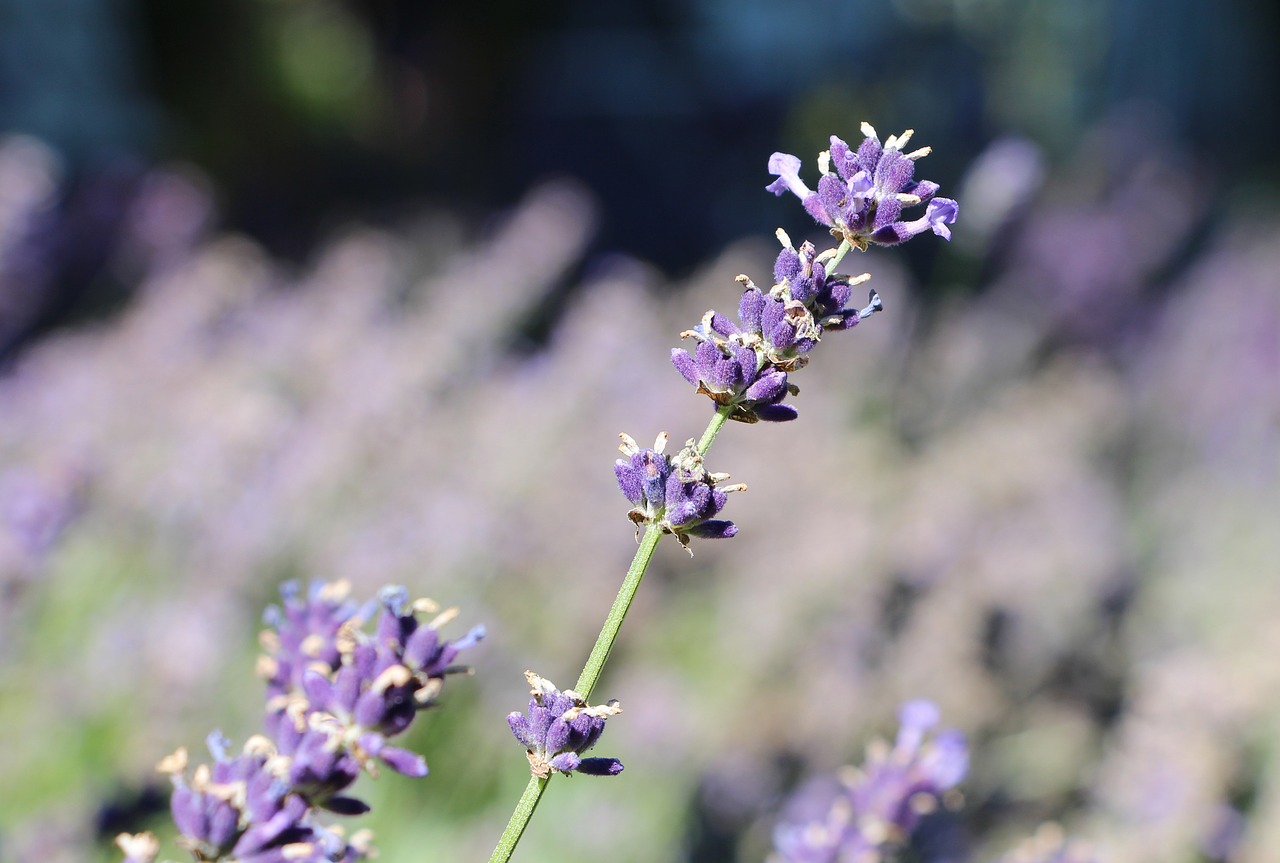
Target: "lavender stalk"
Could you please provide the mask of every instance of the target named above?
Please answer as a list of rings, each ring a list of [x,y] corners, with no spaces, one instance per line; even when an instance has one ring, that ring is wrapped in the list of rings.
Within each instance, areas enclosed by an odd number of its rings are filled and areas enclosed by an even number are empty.
[[[873,127],[863,122],[864,139],[856,151],[835,135],[818,160],[822,175],[814,192],[799,178],[800,158],[775,152],[767,165],[778,179],[765,188],[777,195],[790,191],[800,198],[807,212],[840,240],[838,247],[818,254],[811,242],[795,248],[784,231],[777,231],[783,248],[775,264],[773,288],[763,292],[745,275],[737,277],[744,288],[737,323],[709,310],[698,325],[680,335],[697,343],[694,350],[673,349],[670,360],[683,377],[717,405],[714,415],[698,442],[690,440],[676,456],[665,455],[666,433],[660,435],[652,448],[642,449],[625,433],[615,472],[620,488],[634,506],[627,515],[636,524],[639,547],[577,683],[577,690],[554,694],[572,705],[556,722],[598,721],[572,757],[592,746],[602,730],[605,716],[587,704],[662,534],[671,533],[687,551],[690,537],[729,538],[738,532],[734,523],[716,518],[729,492],[745,489],[745,485],[725,485],[728,474],[707,472],[702,462],[725,422],[781,422],[795,419],[799,413],[782,399],[799,393],[787,376],[804,367],[825,330],[848,330],[883,307],[874,289],[865,308],[848,307],[853,288],[870,278],[838,276],[833,271],[852,247],[864,251],[871,245],[896,245],[930,229],[947,240],[959,210],[955,201],[936,197],[937,183],[913,180],[915,161],[929,153],[929,147],[903,154],[912,130],[881,142]],[[510,858],[554,772],[571,773],[580,763],[569,758],[557,764],[547,744],[551,726],[532,728],[544,707],[538,701],[545,682],[529,672],[534,698],[527,721],[515,713],[508,718],[517,739],[526,746],[532,777],[489,861],[503,863]],[[913,221],[901,219],[903,208],[927,203],[925,215]]]

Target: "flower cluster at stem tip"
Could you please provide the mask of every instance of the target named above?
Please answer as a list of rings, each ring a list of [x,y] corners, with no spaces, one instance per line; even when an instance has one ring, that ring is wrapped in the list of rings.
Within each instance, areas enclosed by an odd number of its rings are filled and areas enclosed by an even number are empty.
[[[882,144],[874,128],[865,122],[860,125],[864,139],[855,152],[840,137],[830,136],[830,149],[819,155],[820,178],[816,190],[812,190],[798,177],[802,160],[790,154],[774,153],[769,160],[769,171],[779,177],[766,188],[779,196],[788,190],[800,198],[806,210],[819,222],[831,229],[831,234],[863,251],[870,245],[897,245],[927,230],[950,240],[949,224],[955,223],[959,205],[952,199],[935,197],[940,186],[929,180],[914,181],[915,162],[932,152],[930,147],[923,147],[908,153],[901,152],[913,135],[913,129],[889,138]],[[925,215],[910,222],[902,218],[903,208],[927,203]]]
[[[230,742],[216,731],[207,740],[214,763],[190,769],[184,748],[163,760],[158,768],[172,777],[171,811],[182,844],[197,860],[245,863],[329,863],[361,860],[373,855],[367,830],[348,835],[339,827],[324,826],[314,817],[321,810],[340,815],[363,814],[369,806],[346,792],[363,771],[376,776],[379,765],[411,777],[425,776],[428,768],[423,757],[387,742],[407,729],[419,711],[435,706],[446,676],[470,669],[454,663],[460,653],[485,637],[480,625],[456,640],[443,640],[439,630],[457,616],[457,609],[442,610],[426,598],[410,601],[403,587],[384,588],[377,602],[359,605],[349,600],[347,583],[313,584],[304,598],[295,582],[281,586],[282,606],[268,608],[258,671],[267,683],[266,734],[250,737],[239,754],[232,754]],[[152,863],[159,849],[151,834],[123,835],[116,840],[128,863]],[[378,612],[372,634],[363,627]],[[417,615],[435,615],[424,623]]]
[[[791,154],[773,153],[768,169],[779,178],[765,188],[779,196],[789,190],[800,198],[807,212],[842,242],[820,253],[811,241],[796,246],[782,228],[776,232],[782,247],[775,261],[772,287],[762,290],[746,274],[736,277],[743,288],[736,321],[714,310],[707,311],[699,323],[679,336],[696,343],[694,349],[672,348],[670,361],[696,392],[708,396],[725,418],[745,423],[790,421],[798,417],[797,409],[783,400],[800,392],[789,376],[803,368],[826,332],[849,330],[884,307],[879,294],[872,288],[865,306],[850,306],[855,287],[868,281],[870,275],[845,276],[834,271],[849,249],[864,251],[871,245],[896,245],[929,229],[948,240],[959,210],[955,200],[937,197],[938,183],[914,179],[915,162],[931,151],[926,147],[904,154],[912,129],[882,142],[870,124],[861,124],[865,138],[855,151],[836,135],[818,160],[821,173],[816,192],[800,179],[801,160]],[[656,524],[688,546],[688,537],[727,538],[738,532],[732,522],[712,518],[724,506],[724,493],[746,486],[716,487],[728,475],[708,473],[701,468],[702,455],[691,441],[675,460],[664,455],[665,433],[651,449],[641,449],[632,438],[622,434],[624,459],[615,464],[618,486],[633,506],[628,516],[638,525]],[[927,203],[925,215],[916,220],[903,220],[903,208]]]

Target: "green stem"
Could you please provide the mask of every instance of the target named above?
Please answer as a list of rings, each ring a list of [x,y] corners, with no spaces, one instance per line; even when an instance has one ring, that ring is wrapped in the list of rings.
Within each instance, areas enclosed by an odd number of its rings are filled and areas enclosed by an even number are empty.
[[[627,574],[576,684],[573,688],[584,700],[588,699],[598,680],[627,613],[655,551],[663,530],[655,524],[650,524],[645,531]]]
[[[635,555],[593,648],[579,677],[574,689],[584,700],[588,699],[603,671],[604,666],[619,633],[623,622],[663,534],[660,527],[650,523],[642,536]],[[490,863],[507,863],[526,828],[549,781],[533,776],[530,780],[491,856]],[[732,407],[721,407],[711,419],[698,444],[699,454],[705,455],[732,411]]]
[[[829,274],[834,273],[843,258],[853,247],[848,240],[843,240],[837,251],[836,255],[828,262],[824,264],[825,273]]]
[[[722,406],[717,411],[697,444],[697,448],[700,455],[705,456],[732,411],[732,406]]]
[[[536,808],[549,779],[532,776],[511,817],[507,826],[491,856],[490,863],[505,863],[512,854]]]

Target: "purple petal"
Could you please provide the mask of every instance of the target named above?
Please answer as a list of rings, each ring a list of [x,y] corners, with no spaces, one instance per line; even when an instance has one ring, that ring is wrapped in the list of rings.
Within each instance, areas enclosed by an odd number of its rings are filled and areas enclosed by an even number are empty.
[[[340,671],[337,680],[331,682],[325,675],[311,669],[304,673],[302,681],[303,692],[312,709],[329,711],[334,703],[339,700],[335,687],[343,686],[343,694],[351,695],[350,701],[343,705],[347,709],[354,700],[354,692],[350,691],[353,679],[357,692],[359,683],[358,678],[353,669],[346,667]]]
[[[395,746],[385,745],[377,752],[377,757],[393,770],[402,775],[414,778],[419,778],[427,775],[428,767],[424,759],[417,753]]]
[[[512,712],[507,717],[508,724],[513,734],[520,743],[528,749],[535,748],[536,742],[525,716],[518,712]]]
[[[785,372],[775,370],[764,375],[748,388],[744,395],[747,400],[773,401],[782,397],[787,389],[787,376]]]
[[[836,331],[849,329],[856,325],[860,320],[860,316],[858,310],[852,309],[844,309],[839,313],[839,319],[833,322],[824,325],[824,329]]]
[[[916,699],[905,703],[899,708],[898,718],[903,731],[912,730],[916,732],[922,732],[936,725],[940,720],[941,715],[939,710],[933,702],[923,699]]]
[[[792,421],[798,417],[798,412],[793,406],[784,404],[774,404],[772,405],[763,405],[753,408],[753,412],[760,420],[774,422]]]
[[[576,753],[570,752],[566,752],[555,756],[549,762],[550,766],[556,770],[566,774],[571,772],[578,768],[582,760]]]
[[[624,767],[617,758],[595,758],[582,759],[577,768],[578,772],[588,775],[613,776],[623,771]]]
[[[933,232],[947,240],[951,239],[951,231],[945,226],[955,223],[958,216],[958,203],[952,199],[944,198],[935,198],[928,203],[925,218]]]
[[[571,733],[570,724],[562,717],[558,717],[549,727],[545,736],[543,746],[548,753],[555,753],[566,749]]]
[[[908,189],[903,190],[918,197],[919,197],[922,203],[927,202],[935,195],[940,188],[938,184],[931,181],[924,180],[917,182],[914,186]]]
[[[913,177],[915,165],[914,161],[909,159],[898,150],[894,149],[885,152],[876,167],[874,178],[876,188],[880,196],[889,196],[898,194],[910,183]]]
[[[641,474],[624,461],[618,460],[615,464],[615,475],[620,489],[626,498],[634,505],[639,505],[643,498],[643,482]]]
[[[830,138],[830,146],[829,150],[831,163],[836,169],[841,178],[847,182],[858,170],[856,159],[846,142],[833,134]]]
[[[841,213],[846,207],[848,203],[849,193],[848,187],[836,175],[826,174],[819,180],[817,192],[817,201],[826,217],[818,219],[828,225],[832,223],[831,214]]]
[[[183,835],[196,838],[203,838],[205,827],[204,796],[184,786],[179,786],[173,791],[170,801],[171,815],[175,825]]]
[[[764,294],[755,289],[747,289],[740,300],[739,317],[745,330],[757,334],[761,333],[761,319],[765,306],[768,301]]]
[[[827,209],[822,200],[817,193],[813,193],[803,200],[804,209],[818,222],[829,227],[834,227],[834,219],[831,212]]]
[[[895,198],[888,198],[878,202],[871,230],[875,231],[897,222],[901,214],[903,204]]]
[[[712,312],[711,327],[713,331],[725,337],[733,335],[739,332],[738,327],[726,317],[718,313]]]
[[[873,174],[883,152],[880,141],[875,137],[866,137],[860,145],[855,158],[859,168],[869,175]]]
[[[240,832],[239,823],[239,812],[229,804],[221,800],[213,804],[212,812],[209,813],[207,821],[207,834],[203,837],[212,845],[218,848],[224,848],[230,845]]]
[[[366,728],[372,728],[380,726],[383,722],[388,712],[388,703],[387,696],[390,692],[385,694],[368,690],[359,697],[351,713],[357,724]]]
[[[770,173],[779,177],[765,189],[780,197],[785,191],[791,191],[803,200],[811,194],[810,190],[800,179],[798,174],[802,164],[800,159],[793,155],[776,152],[770,156],[768,163],[768,169]]]
[[[673,364],[687,382],[696,387],[699,382],[699,377],[697,367],[693,359],[686,350],[677,348],[671,350],[671,360]],[[632,501],[638,503],[638,499]]]
[[[925,764],[931,780],[940,789],[944,790],[955,786],[963,779],[967,772],[969,763],[968,747],[963,733],[953,728],[936,734],[934,738],[934,750],[926,755]]]
[[[328,798],[322,805],[324,809],[335,814],[350,816],[360,815],[370,811],[371,807],[363,801],[352,797],[337,795]]]
[[[802,264],[799,256],[794,248],[782,248],[775,261],[774,274],[775,284],[780,284],[798,278],[802,273]],[[742,317],[740,308],[740,318]]]
[[[417,628],[409,637],[406,643],[403,658],[404,664],[413,669],[421,668],[430,662],[436,654],[440,643],[439,632],[432,627],[423,625]]]
[[[712,519],[705,521],[687,531],[691,535],[707,539],[731,538],[738,532],[738,528],[730,521]]]

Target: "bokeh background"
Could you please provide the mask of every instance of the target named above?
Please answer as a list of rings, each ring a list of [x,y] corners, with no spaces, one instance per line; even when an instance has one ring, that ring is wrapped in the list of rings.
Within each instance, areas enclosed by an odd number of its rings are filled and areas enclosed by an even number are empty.
[[[0,861],[110,861],[117,831],[164,828],[166,787],[154,762],[216,727],[238,741],[259,729],[262,689],[252,675],[260,613],[284,579],[348,579],[366,596],[387,582],[463,607],[462,624],[486,622],[491,636],[413,734],[433,773],[417,783],[387,775],[365,789],[385,861],[476,860],[486,857],[528,775],[502,717],[524,703],[526,666],[566,686],[575,677],[634,548],[611,469],[617,435],[696,437],[710,412],[667,363],[668,351],[707,308],[733,309],[739,271],[767,280],[777,228],[822,241],[796,202],[763,192],[774,149],[813,158],[833,132],[854,140],[861,119],[935,147],[920,171],[962,201],[953,243],[929,237],[849,263],[872,272],[888,313],[826,341],[801,376],[798,423],[727,429],[710,462],[751,486],[726,512],[742,529],[733,541],[660,549],[597,695],[624,703],[601,749],[628,764],[620,779],[555,782],[520,850],[521,860],[761,861],[791,789],[856,760],[905,698],[931,697],[974,744],[964,809],[930,819],[909,853],[917,861],[994,861],[1048,820],[1093,843],[1105,861],[1275,861],[1280,850],[1280,228],[1276,215],[1280,15],[1271,4],[1190,0],[929,0],[417,3],[406,0],[0,0],[0,729]]]

